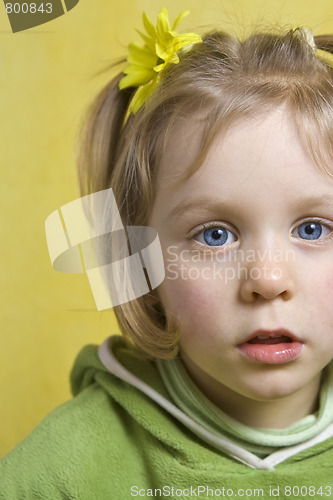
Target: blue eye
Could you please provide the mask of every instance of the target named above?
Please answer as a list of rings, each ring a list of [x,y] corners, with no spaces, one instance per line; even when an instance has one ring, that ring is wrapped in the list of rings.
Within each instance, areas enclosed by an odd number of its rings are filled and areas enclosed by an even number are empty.
[[[195,239],[201,243],[210,246],[222,246],[228,243],[231,243],[237,240],[236,236],[229,230],[222,226],[214,226],[206,229],[197,234]]]
[[[314,241],[322,239],[332,232],[332,228],[327,225],[329,224],[324,224],[320,222],[312,220],[301,223],[298,227],[296,227],[292,233],[293,236],[303,239],[303,240]]]
[[[311,240],[315,240],[319,239],[322,233],[322,225],[316,222],[305,222],[298,227],[297,231],[299,236],[303,239]]]

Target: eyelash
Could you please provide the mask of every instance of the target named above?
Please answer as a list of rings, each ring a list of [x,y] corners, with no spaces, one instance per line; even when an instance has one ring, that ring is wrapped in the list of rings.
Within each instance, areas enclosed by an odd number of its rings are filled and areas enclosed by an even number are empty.
[[[193,232],[189,235],[189,239],[192,240],[193,244],[198,247],[202,250],[209,251],[217,251],[229,246],[233,243],[239,239],[237,233],[234,228],[231,228],[228,224],[219,222],[210,222],[212,223],[203,224]],[[302,243],[306,242],[312,244],[317,244],[315,245],[326,243],[327,240],[333,239],[333,222],[320,218],[313,217],[301,220],[292,229],[290,234],[293,238],[293,233],[299,229],[302,225],[314,223],[315,224],[319,224],[328,230],[330,232],[326,235],[317,239],[308,239],[299,237],[294,237]],[[233,234],[235,236],[235,240],[230,243],[225,243],[221,245],[210,245],[204,243],[198,242],[195,238],[209,228],[222,228]]]

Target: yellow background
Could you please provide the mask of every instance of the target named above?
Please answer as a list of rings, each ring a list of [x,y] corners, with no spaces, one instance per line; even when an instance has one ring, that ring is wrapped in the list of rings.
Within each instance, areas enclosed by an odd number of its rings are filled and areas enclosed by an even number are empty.
[[[144,9],[154,21],[160,8],[166,5],[172,20],[181,10],[190,9],[192,14],[181,24],[185,31],[199,25],[210,27],[220,25],[227,29],[236,24],[250,26],[259,24],[301,25],[311,28],[316,34],[333,32],[333,0],[291,0],[282,2],[277,0],[167,0],[162,3],[152,0],[81,0],[73,10],[47,24],[13,35],[2,1],[0,7],[0,48],[1,74],[0,109],[1,131],[0,139],[1,171],[1,280],[0,381],[0,456],[25,437],[52,408],[70,398],[68,375],[76,354],[85,343],[99,343],[108,335],[118,331],[112,311],[97,312],[87,279],[84,275],[62,274],[51,269],[45,238],[44,223],[47,216],[57,208],[79,196],[75,168],[75,142],[79,124],[88,103],[111,75],[98,73],[110,62],[126,54],[128,41],[138,39],[134,27],[142,28],[141,14]]]

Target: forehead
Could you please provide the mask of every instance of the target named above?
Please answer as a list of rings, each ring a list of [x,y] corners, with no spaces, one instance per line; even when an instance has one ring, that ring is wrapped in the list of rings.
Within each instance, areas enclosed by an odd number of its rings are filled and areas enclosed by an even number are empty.
[[[246,118],[239,123],[232,123],[229,127],[217,134],[203,159],[203,163],[194,174],[188,175],[193,165],[201,154],[204,147],[204,134],[206,125],[199,120],[195,120],[191,123],[178,123],[167,140],[167,147],[161,160],[159,175],[159,184],[164,186],[175,187],[183,182],[189,185],[195,182],[199,178],[207,177],[209,168],[215,166],[220,170],[225,170],[228,165],[233,162],[238,163],[242,156],[251,155],[245,163],[249,171],[263,154],[280,157],[282,149],[284,153],[284,161],[292,161],[292,155],[303,156],[309,156],[305,147],[303,146],[289,112],[286,112],[285,106],[256,117]],[[237,177],[236,169],[233,177]]]
[[[242,204],[245,199],[254,205],[271,206],[273,210],[285,201],[295,199],[295,203],[306,197],[315,196],[319,193],[333,192],[333,180],[317,167],[300,137],[294,121],[285,108],[281,107],[262,116],[245,120],[241,123],[235,124],[216,137],[200,168],[184,180],[184,177],[201,151],[202,143],[199,126],[191,127],[179,127],[173,141],[162,162],[156,196],[155,209],[164,210],[168,207],[173,211],[186,206],[188,199],[202,203],[206,200],[222,200],[231,205]]]

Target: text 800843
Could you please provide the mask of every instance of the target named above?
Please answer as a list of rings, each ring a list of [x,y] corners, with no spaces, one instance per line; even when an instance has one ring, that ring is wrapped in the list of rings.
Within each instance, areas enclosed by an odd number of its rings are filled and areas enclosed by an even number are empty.
[[[24,13],[22,14],[29,13],[31,14],[36,13],[52,13],[52,3],[39,3],[41,4],[33,3],[6,3],[6,6],[5,4],[7,14],[16,13],[14,14]]]

